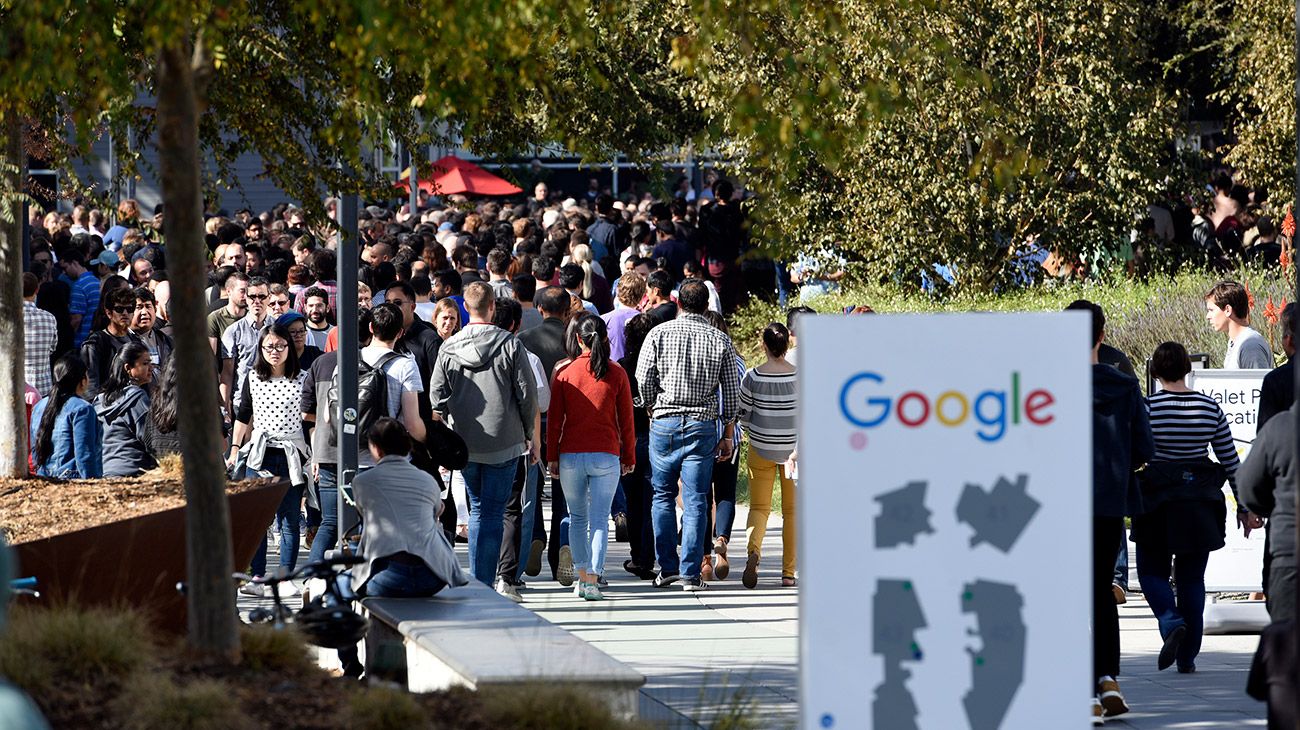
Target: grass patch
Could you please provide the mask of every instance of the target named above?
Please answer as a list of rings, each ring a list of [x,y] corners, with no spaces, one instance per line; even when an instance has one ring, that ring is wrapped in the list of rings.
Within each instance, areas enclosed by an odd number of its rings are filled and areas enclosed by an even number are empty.
[[[125,686],[115,705],[124,730],[243,730],[258,727],[231,699],[234,688],[223,682],[210,679],[198,679],[182,685],[165,675],[138,672]]]
[[[271,672],[282,675],[297,677],[317,670],[315,662],[301,635],[291,627],[281,630],[269,625],[242,626],[240,632],[241,654],[241,666],[256,672]]]
[[[430,729],[434,726],[427,713],[410,694],[398,690],[382,687],[370,687],[351,698],[348,709],[349,727],[361,730],[421,730]]]
[[[148,641],[153,632],[139,615],[125,610],[68,607],[32,608],[16,607],[11,614],[8,628],[0,644],[0,673],[39,701],[52,694],[57,685],[75,684],[93,685],[109,680],[120,680],[151,662],[157,649]]]
[[[581,690],[570,687],[547,685],[525,685],[514,687],[491,687],[478,689],[485,717],[491,727],[512,728],[518,730],[634,730],[646,727],[641,724],[612,718],[606,706]]]

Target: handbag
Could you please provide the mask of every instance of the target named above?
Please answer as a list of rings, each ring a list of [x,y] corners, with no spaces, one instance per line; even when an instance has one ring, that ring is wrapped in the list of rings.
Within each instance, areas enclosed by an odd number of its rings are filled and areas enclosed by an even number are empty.
[[[468,462],[468,450],[466,442],[444,422],[439,420],[426,419],[426,436],[425,443],[432,461],[440,467],[453,471],[459,471],[464,469]]]

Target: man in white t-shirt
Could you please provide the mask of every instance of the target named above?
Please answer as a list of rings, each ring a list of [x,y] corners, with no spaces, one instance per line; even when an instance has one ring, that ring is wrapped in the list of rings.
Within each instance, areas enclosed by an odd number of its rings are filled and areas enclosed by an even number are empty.
[[[362,360],[373,368],[384,360],[382,367],[387,378],[387,415],[397,419],[404,425],[414,441],[419,443],[424,441],[426,433],[424,422],[419,413],[419,396],[424,390],[416,363],[410,355],[394,353],[394,344],[402,334],[403,312],[395,305],[386,303],[373,308],[371,331],[373,335],[371,344],[361,349],[360,354]]]
[[[1205,296],[1207,320],[1216,331],[1228,333],[1229,342],[1224,361],[1224,369],[1270,369],[1275,366],[1274,357],[1267,340],[1258,332],[1249,326],[1249,294],[1241,283],[1230,281],[1220,281]]]

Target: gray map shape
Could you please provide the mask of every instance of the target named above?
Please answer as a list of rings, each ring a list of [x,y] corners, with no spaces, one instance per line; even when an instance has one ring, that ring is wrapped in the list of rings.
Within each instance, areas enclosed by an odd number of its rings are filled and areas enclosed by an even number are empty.
[[[1027,494],[1027,475],[1017,475],[1015,483],[1010,482],[1004,477],[999,477],[992,490],[987,492],[977,484],[966,484],[955,511],[958,521],[967,523],[976,531],[969,544],[973,547],[985,542],[1005,553],[1009,552],[1041,506],[1039,502]]]
[[[930,523],[931,512],[925,505],[925,498],[928,485],[925,481],[912,481],[897,489],[879,494],[875,499],[881,506],[881,512],[874,520],[875,546],[878,550],[896,547],[905,543],[914,545],[917,537],[922,534],[933,534],[934,530]]]
[[[971,690],[963,697],[963,705],[972,730],[995,730],[1000,727],[1024,678],[1026,643],[1026,626],[1022,616],[1023,598],[1014,585],[979,580],[965,585],[962,600],[962,612],[975,614],[978,629],[969,632],[982,640],[978,651],[970,649],[972,680]]]
[[[903,666],[905,662],[921,661],[921,653],[914,633],[928,625],[911,581],[900,579],[878,579],[873,600],[873,638],[872,653],[883,656],[885,667],[885,680],[876,687],[872,710],[873,727],[894,730],[917,730],[918,705],[905,683],[911,675]]]

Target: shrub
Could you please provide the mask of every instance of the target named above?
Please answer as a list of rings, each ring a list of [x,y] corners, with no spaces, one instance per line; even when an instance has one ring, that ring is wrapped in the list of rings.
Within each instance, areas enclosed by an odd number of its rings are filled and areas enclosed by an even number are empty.
[[[372,687],[358,693],[350,700],[348,715],[348,727],[363,730],[415,730],[434,727],[426,713],[411,695],[403,691],[382,687]]]
[[[484,713],[493,727],[514,728],[518,730],[632,730],[643,726],[614,718],[608,708],[580,688],[542,684],[520,686],[479,688]]]
[[[240,635],[242,663],[245,668],[257,672],[272,672],[282,675],[297,676],[316,671],[317,667],[300,633],[291,629],[278,629],[269,625],[242,626]]]
[[[257,727],[232,699],[234,689],[225,683],[209,679],[199,679],[180,686],[168,675],[139,673],[128,682],[114,706],[125,730],[238,730]]]
[[[85,609],[66,606],[36,609],[16,607],[10,617],[10,623],[0,645],[0,673],[39,700],[51,694],[55,684],[71,684],[95,685],[122,679],[151,661],[156,649],[147,639],[154,633],[139,615],[130,611],[95,608]]]

